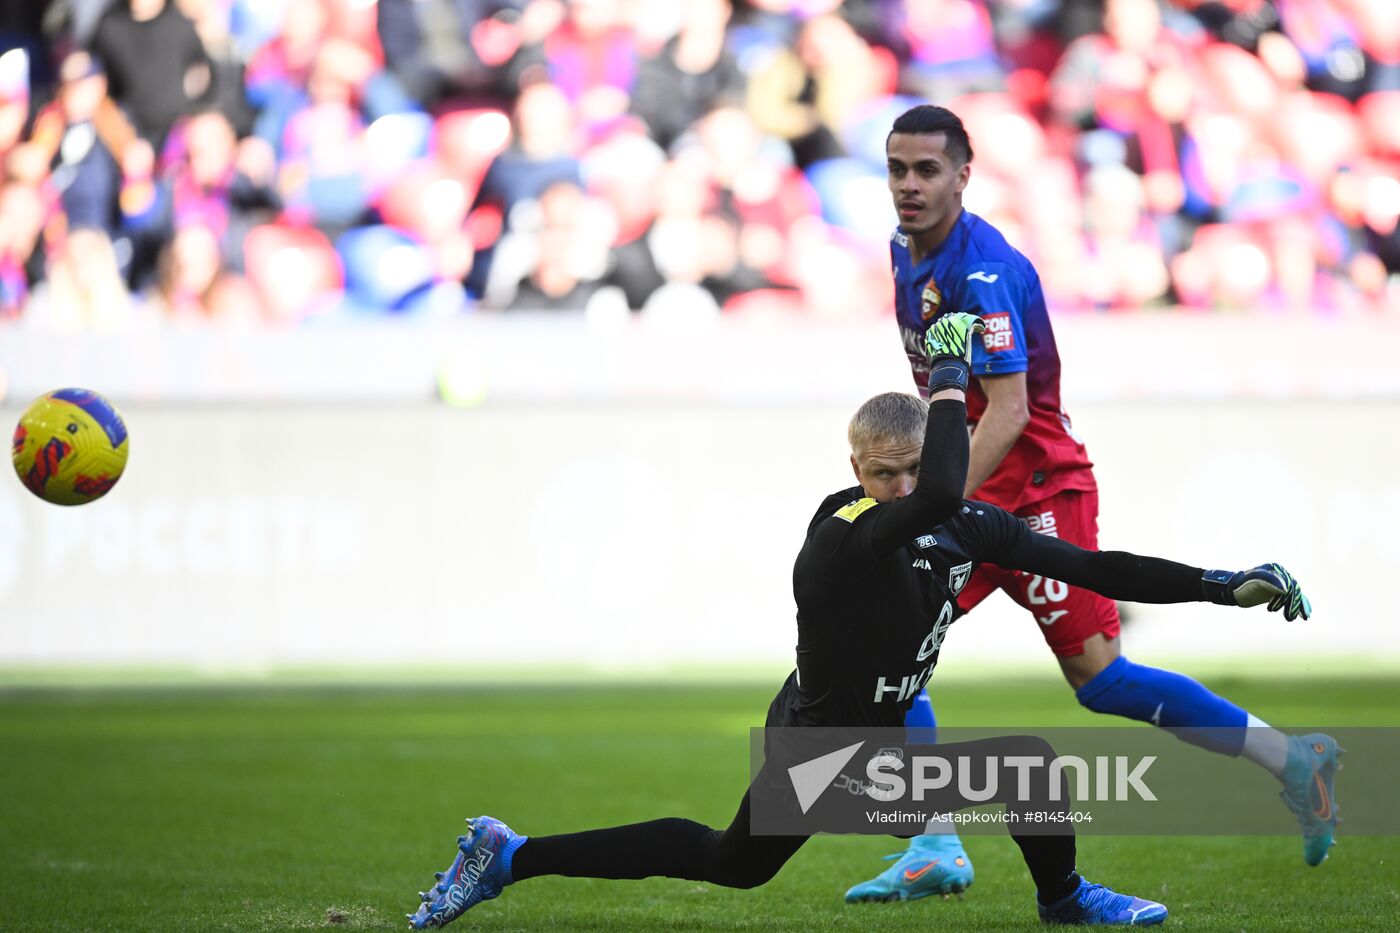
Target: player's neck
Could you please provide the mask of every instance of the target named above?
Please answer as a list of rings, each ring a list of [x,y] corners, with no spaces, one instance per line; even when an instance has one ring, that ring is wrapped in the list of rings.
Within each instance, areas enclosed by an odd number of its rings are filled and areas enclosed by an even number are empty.
[[[913,234],[908,237],[910,257],[913,265],[917,265],[941,246],[948,237],[961,216],[963,210],[960,200],[955,208],[937,225],[924,232]]]

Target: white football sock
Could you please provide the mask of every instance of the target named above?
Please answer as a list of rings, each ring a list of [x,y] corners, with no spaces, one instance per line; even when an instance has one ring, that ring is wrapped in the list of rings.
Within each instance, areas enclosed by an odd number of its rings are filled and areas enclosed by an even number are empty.
[[[1245,742],[1241,753],[1244,757],[1269,771],[1278,779],[1282,781],[1288,755],[1287,736],[1272,727],[1252,714],[1248,714]]]

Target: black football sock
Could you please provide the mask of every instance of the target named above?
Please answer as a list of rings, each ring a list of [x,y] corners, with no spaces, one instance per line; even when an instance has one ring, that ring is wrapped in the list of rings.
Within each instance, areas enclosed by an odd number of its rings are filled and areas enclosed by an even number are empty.
[[[545,874],[612,879],[636,879],[659,876],[705,881],[726,887],[753,888],[768,881],[808,838],[803,836],[753,836],[750,832],[750,801],[747,793],[731,825],[722,832],[688,819],[672,818],[568,834],[530,837],[512,856],[512,876],[514,881]]]
[[[1036,888],[1038,901],[1041,905],[1049,906],[1065,898],[1078,888],[1080,878],[1075,868],[1075,837],[1071,835],[1012,835],[1020,848]]]

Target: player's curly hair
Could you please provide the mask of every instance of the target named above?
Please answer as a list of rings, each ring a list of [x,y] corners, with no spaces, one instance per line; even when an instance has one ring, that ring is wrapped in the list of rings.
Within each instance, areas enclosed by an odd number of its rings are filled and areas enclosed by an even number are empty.
[[[860,451],[875,443],[892,440],[909,440],[916,444],[921,443],[925,433],[928,416],[928,404],[918,396],[899,392],[885,392],[864,402],[851,419],[848,426],[848,438],[852,451]]]

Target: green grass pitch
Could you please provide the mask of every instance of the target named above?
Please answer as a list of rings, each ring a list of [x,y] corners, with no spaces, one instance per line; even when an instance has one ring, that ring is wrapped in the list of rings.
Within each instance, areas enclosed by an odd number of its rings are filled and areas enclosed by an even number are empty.
[[[510,689],[221,689],[0,691],[0,931],[398,929],[433,871],[447,867],[464,816],[490,812],[527,833],[562,832],[671,815],[726,825],[746,783],[746,727],[759,724],[777,682],[762,686],[661,686]],[[1029,879],[1015,846],[1003,835],[968,839],[978,878],[965,900],[846,906],[840,897],[847,886],[883,868],[879,856],[903,847],[888,838],[821,837],[808,844],[769,885],[747,893],[668,879],[624,882],[536,878],[471,911],[454,928],[494,930],[904,930],[917,927],[972,930],[1037,929]],[[1396,929],[1400,921],[1400,838],[1343,836],[1331,859],[1317,870],[1302,865],[1298,837],[1081,837],[1079,863],[1086,876],[1123,891],[1163,900],[1173,911],[1167,925],[1190,930]],[[1394,678],[1210,682],[1211,686],[1278,724],[1400,725],[1400,683]],[[1097,723],[1059,682],[934,681],[944,723],[1068,725]],[[1345,810],[1345,774],[1337,791]]]

